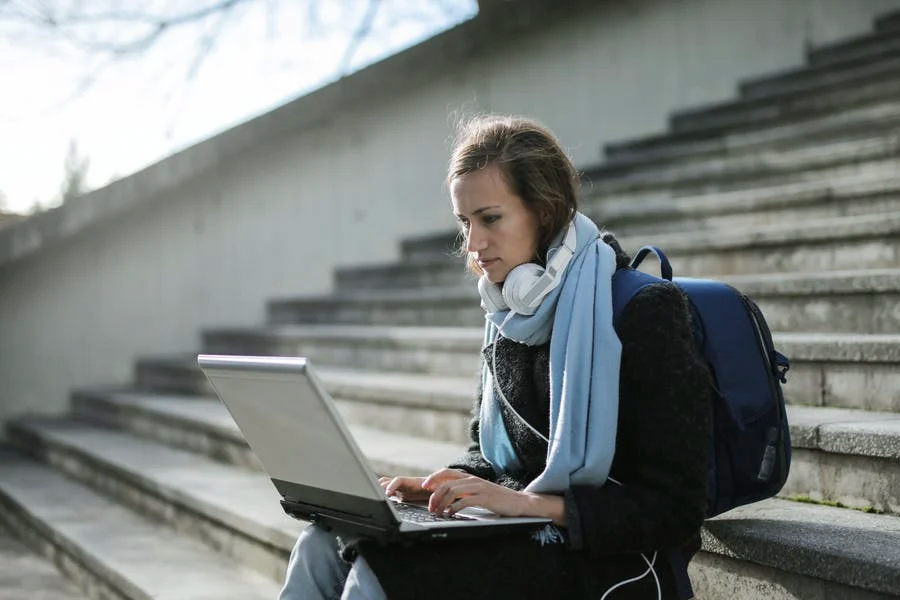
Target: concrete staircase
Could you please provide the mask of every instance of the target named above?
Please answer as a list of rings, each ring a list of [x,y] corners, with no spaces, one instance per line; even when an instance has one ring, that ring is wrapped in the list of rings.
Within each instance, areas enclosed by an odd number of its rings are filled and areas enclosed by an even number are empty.
[[[775,334],[777,347],[794,361],[786,388],[794,449],[792,473],[781,497],[738,509],[709,521],[691,571],[699,598],[900,599],[900,128],[900,13],[879,19],[872,34],[811,51],[807,67],[743,83],[735,101],[673,114],[669,133],[606,147],[607,161],[587,172],[582,209],[617,234],[627,249],[654,242],[668,251],[677,275],[718,276],[757,298]],[[25,418],[8,425],[11,446],[0,458],[0,523],[96,598],[275,598],[290,547],[303,525],[282,515],[277,494],[195,364],[196,351],[183,355],[139,359],[132,387],[73,390],[71,415],[63,418]],[[460,453],[478,373],[482,317],[473,283],[446,253],[455,236],[450,233],[403,241],[401,262],[341,269],[336,274],[336,292],[326,297],[272,300],[265,326],[205,330],[200,349],[204,352],[311,356],[375,467],[385,473],[427,473]]]

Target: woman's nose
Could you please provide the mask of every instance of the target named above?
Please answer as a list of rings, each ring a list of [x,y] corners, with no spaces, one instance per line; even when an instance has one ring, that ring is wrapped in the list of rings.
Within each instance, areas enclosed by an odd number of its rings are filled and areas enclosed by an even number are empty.
[[[468,252],[478,252],[486,247],[487,238],[475,225],[470,225],[469,230],[466,235],[467,249]]]

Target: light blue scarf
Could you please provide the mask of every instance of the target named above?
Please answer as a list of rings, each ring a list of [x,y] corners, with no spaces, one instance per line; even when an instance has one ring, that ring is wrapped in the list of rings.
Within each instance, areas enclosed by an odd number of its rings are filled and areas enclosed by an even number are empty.
[[[484,347],[496,341],[498,335],[529,345],[540,345],[550,339],[550,405],[549,442],[545,470],[524,489],[537,493],[562,493],[573,484],[605,484],[614,455],[618,413],[619,375],[621,344],[613,327],[611,282],[616,266],[615,251],[600,239],[596,225],[580,212],[575,217],[577,243],[574,255],[566,269],[563,282],[545,297],[534,315],[524,316],[507,310],[486,314]],[[498,474],[521,469],[502,419],[491,373],[485,362],[482,374],[483,393],[480,414],[480,442],[482,453]],[[548,260],[556,249],[555,244],[548,254]]]

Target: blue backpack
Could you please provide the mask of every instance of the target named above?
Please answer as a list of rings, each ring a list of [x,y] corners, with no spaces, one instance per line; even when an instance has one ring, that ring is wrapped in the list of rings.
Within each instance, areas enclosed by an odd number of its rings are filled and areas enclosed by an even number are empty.
[[[771,333],[761,312],[753,301],[729,285],[711,280],[672,277],[672,267],[660,248],[645,246],[638,251],[629,268],[619,269],[612,278],[614,323],[617,324],[629,301],[644,287],[664,280],[673,281],[685,292],[689,300],[696,345],[707,362],[714,379],[715,395],[712,416],[707,493],[707,517],[715,516],[735,507],[774,496],[783,486],[788,475],[791,454],[790,437],[781,385],[790,366],[789,360],[774,349]],[[652,252],[660,261],[662,279],[636,270],[645,257]]]

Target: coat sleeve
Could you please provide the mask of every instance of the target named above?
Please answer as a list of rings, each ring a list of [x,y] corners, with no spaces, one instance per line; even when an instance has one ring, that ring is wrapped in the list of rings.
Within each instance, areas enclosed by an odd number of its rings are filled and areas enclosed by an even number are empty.
[[[611,474],[622,486],[609,482],[602,486],[578,485],[568,489],[564,498],[570,546],[574,549],[584,548],[595,556],[649,551],[684,543],[697,533],[705,516],[707,465],[712,387],[705,362],[693,343],[687,300],[677,285],[667,283],[648,286],[632,299],[619,322],[618,331],[622,344],[619,415],[616,448]]]
[[[481,401],[483,390],[482,386],[479,382],[478,389],[472,412],[472,416],[469,426],[469,435],[470,441],[466,453],[455,461],[449,464],[448,468],[458,469],[492,482],[497,482],[497,476],[492,466],[484,457],[481,451],[479,437],[479,418]]]

